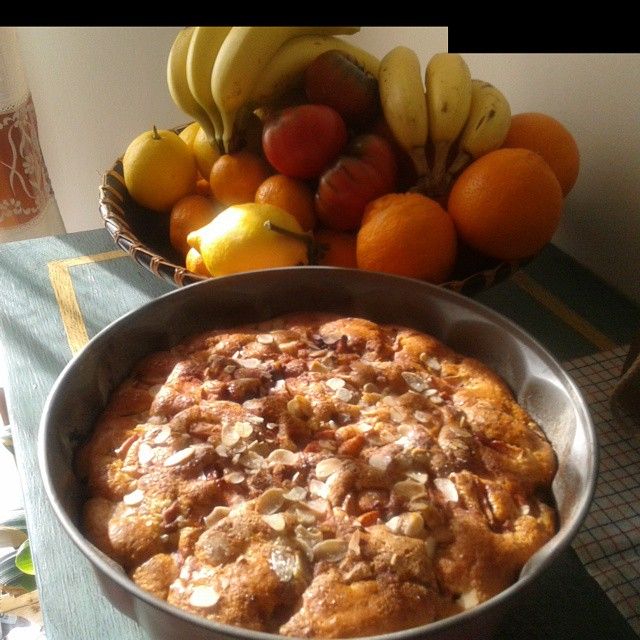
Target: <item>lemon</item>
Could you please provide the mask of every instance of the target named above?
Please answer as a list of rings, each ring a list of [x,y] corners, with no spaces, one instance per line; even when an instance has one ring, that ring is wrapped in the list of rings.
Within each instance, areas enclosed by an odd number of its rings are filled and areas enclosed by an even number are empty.
[[[196,189],[197,172],[195,160],[187,145],[175,132],[168,130],[157,130],[154,125],[153,130],[142,133],[129,144],[122,161],[125,184],[132,198],[139,204],[149,209],[159,212],[168,212],[177,201]]]
[[[193,150],[193,143],[196,135],[199,129],[201,128],[199,122],[192,122],[187,126],[180,132],[179,136],[187,145],[189,149]]]
[[[220,156],[218,148],[210,143],[204,130],[200,127],[196,133],[192,145],[192,150],[195,157],[198,169],[202,177],[209,180],[212,167],[215,162]]]
[[[297,221],[292,215],[273,205],[257,203],[230,206],[219,214],[208,225],[190,233],[187,239],[188,243],[200,253],[208,271],[214,276],[221,276],[245,271],[269,268],[291,266],[308,263],[307,248],[307,237]],[[267,222],[287,232],[300,235],[293,237],[268,228]]]

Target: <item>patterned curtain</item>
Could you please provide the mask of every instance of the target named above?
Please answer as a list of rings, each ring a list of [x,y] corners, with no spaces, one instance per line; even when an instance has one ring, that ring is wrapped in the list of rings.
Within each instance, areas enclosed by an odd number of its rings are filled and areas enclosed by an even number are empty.
[[[20,57],[15,27],[0,27],[0,242],[65,233],[65,227],[59,212],[39,142],[36,114]]]

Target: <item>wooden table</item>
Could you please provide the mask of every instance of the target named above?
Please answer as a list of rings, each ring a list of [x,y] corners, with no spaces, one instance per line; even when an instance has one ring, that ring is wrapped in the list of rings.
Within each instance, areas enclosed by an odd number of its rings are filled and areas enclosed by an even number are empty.
[[[142,640],[147,637],[137,624],[116,611],[102,595],[89,564],[67,537],[48,504],[37,464],[36,443],[40,416],[48,391],[65,364],[99,330],[122,315],[173,288],[144,269],[115,247],[105,229],[0,245],[0,338],[5,348],[9,374],[7,398],[23,492],[31,544],[48,640]],[[476,299],[518,322],[562,361],[629,343],[640,322],[640,310],[554,248],[550,247],[511,279],[477,295]],[[594,580],[587,573],[572,550],[542,577],[534,595],[506,620],[499,638],[617,639],[630,640],[637,637]]]

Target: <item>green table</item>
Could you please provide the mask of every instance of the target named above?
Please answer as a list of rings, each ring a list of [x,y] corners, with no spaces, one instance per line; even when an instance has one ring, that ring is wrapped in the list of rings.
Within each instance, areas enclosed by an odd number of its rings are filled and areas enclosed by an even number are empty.
[[[116,611],[102,595],[89,564],[66,536],[48,503],[38,469],[36,447],[39,420],[47,394],[59,372],[94,334],[120,316],[173,288],[144,269],[118,249],[104,229],[0,245],[0,339],[5,346],[8,374],[8,403],[41,602],[47,640],[142,640],[147,637],[137,624]],[[561,361],[628,344],[640,324],[640,309],[607,287],[551,245],[543,253],[512,278],[476,296],[478,300],[517,322],[548,348]],[[631,640],[637,636],[593,579],[589,576],[571,550],[542,579],[536,593],[506,620],[500,638],[521,637]]]

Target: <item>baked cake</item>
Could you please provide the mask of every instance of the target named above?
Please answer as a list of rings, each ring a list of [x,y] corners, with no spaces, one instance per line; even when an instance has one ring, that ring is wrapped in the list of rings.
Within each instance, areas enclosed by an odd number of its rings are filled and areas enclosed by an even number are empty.
[[[347,637],[373,635],[423,625],[477,605],[511,585],[530,556],[555,534],[557,522],[549,491],[557,467],[554,452],[539,426],[517,402],[506,384],[481,362],[457,353],[429,335],[405,327],[377,324],[366,319],[306,314],[197,335],[173,349],[148,355],[113,393],[88,443],[78,452],[77,465],[91,496],[84,506],[84,530],[95,546],[119,563],[139,587],[183,609],[221,623],[297,637]]]

